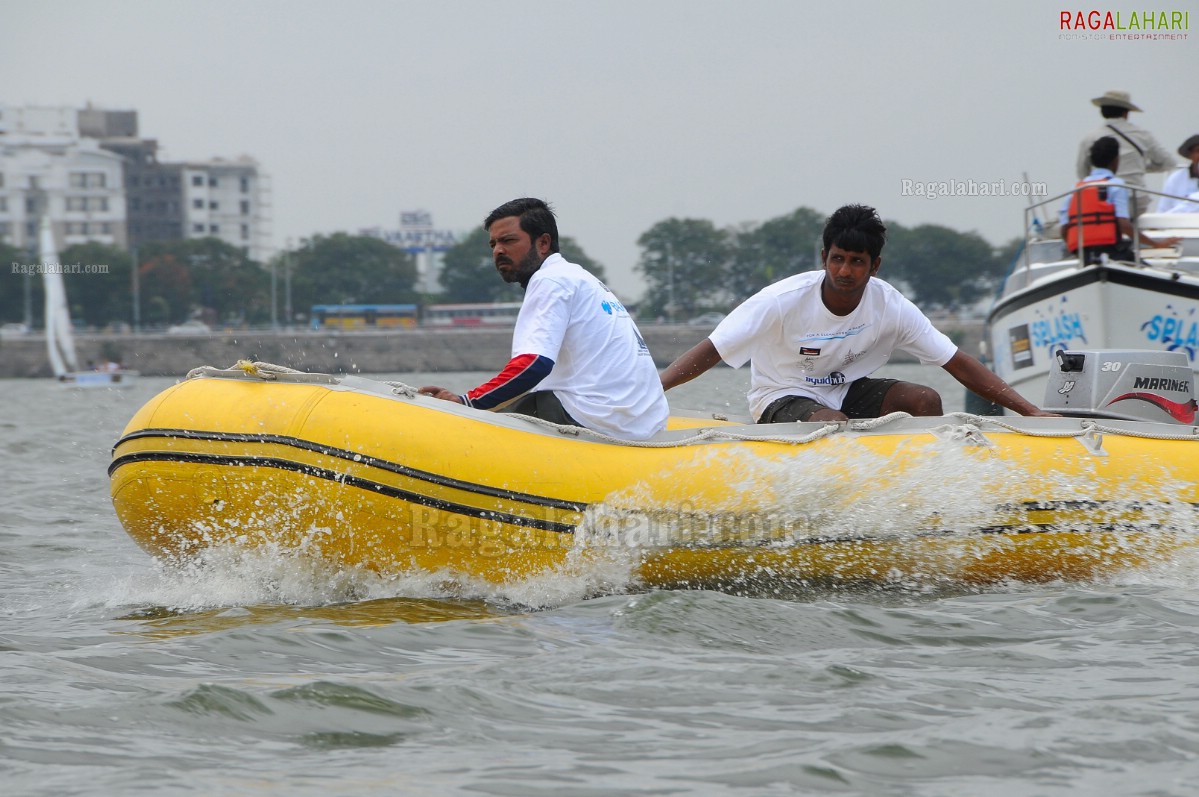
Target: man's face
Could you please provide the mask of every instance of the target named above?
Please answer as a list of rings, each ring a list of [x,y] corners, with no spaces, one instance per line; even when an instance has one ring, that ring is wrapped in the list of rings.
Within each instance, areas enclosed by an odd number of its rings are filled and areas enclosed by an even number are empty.
[[[826,275],[825,285],[833,294],[859,294],[864,291],[869,278],[875,274],[881,264],[881,258],[872,259],[868,252],[845,250],[831,244],[829,250],[825,253],[824,268]]]
[[[495,220],[489,229],[489,243],[495,265],[504,281],[509,283],[518,282],[523,286],[527,286],[529,278],[536,272],[545,258],[538,245],[520,228],[518,216],[511,216]],[[543,237],[548,251],[548,235]]]

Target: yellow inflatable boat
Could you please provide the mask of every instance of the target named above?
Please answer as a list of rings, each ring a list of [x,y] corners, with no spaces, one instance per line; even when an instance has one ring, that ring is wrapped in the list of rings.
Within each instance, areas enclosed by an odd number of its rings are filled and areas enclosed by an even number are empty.
[[[616,561],[647,586],[724,588],[783,580],[795,582],[994,581],[1086,578],[1163,561],[1194,545],[1199,491],[1199,430],[1191,425],[1092,417],[992,418],[963,414],[934,418],[893,417],[864,422],[749,425],[717,417],[674,417],[667,431],[644,443],[625,442],[520,416],[483,412],[418,395],[409,386],[360,378],[298,373],[246,364],[226,371],[204,367],[154,398],[138,411],[115,446],[109,471],[116,514],[131,537],[154,556],[180,560],[213,546],[265,547],[387,573],[446,572],[503,583],[597,559]]]

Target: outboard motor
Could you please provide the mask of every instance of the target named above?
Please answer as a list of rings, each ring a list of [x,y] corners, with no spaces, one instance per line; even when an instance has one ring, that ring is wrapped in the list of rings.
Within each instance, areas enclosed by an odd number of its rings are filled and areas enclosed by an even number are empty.
[[[1050,370],[1043,409],[1065,415],[1192,425],[1195,421],[1196,409],[1193,372],[1186,354],[1181,352],[1129,350],[1100,350],[1096,351],[1058,351],[1056,364]]]

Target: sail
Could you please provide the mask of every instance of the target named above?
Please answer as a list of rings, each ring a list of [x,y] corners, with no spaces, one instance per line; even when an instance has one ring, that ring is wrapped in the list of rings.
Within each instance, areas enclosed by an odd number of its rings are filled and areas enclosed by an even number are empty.
[[[49,359],[55,375],[59,377],[77,368],[76,358],[65,287],[49,217],[42,215],[40,234],[40,255],[45,292],[45,328]]]

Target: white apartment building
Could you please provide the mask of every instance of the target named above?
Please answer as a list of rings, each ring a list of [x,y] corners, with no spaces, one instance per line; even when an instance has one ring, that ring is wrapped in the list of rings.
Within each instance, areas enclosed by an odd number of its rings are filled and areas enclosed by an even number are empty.
[[[215,159],[207,162],[182,164],[182,206],[184,235],[188,238],[216,237],[234,246],[245,249],[251,259],[264,263],[273,253],[270,241],[270,184],[254,159],[244,156],[236,160]]]
[[[13,246],[32,251],[37,244],[40,219],[43,213],[49,215],[60,248],[90,240],[120,247],[127,245],[123,158],[100,147],[95,140],[81,138],[69,128],[74,109],[54,108],[12,108],[0,105],[0,240]]]
[[[38,221],[44,208],[50,215],[60,247],[91,240],[125,248],[149,241],[215,237],[244,250],[250,258],[264,263],[272,255],[270,182],[255,160],[244,156],[234,160],[214,159],[206,162],[170,163],[156,161],[156,140],[138,138],[136,111],[113,111],[95,108],[0,106],[0,240],[21,248],[36,245]]]

